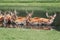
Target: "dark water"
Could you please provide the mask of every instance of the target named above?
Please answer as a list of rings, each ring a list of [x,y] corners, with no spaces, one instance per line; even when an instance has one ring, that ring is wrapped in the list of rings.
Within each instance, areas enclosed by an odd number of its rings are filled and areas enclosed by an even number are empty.
[[[60,31],[60,26],[55,26],[55,30]]]

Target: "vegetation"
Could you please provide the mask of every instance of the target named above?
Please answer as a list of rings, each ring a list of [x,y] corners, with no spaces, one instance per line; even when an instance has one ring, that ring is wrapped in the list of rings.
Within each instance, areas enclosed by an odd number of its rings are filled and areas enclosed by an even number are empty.
[[[56,12],[57,13],[57,16],[56,19],[54,20],[54,23],[53,23],[54,25],[58,25],[58,26],[60,25],[60,22],[59,21],[60,21],[60,18],[59,17],[60,17],[60,0],[0,0],[0,10],[13,10],[16,9],[18,11],[18,13],[21,13],[17,15],[25,16],[26,14],[25,13],[26,13],[25,10],[33,10],[34,11],[34,15],[33,16],[46,17],[45,13],[46,13],[47,10],[49,13],[53,13]],[[37,13],[39,13],[37,14]],[[39,14],[39,15],[38,15]]]
[[[49,3],[53,3],[54,1],[54,3],[58,2],[56,3],[60,2],[60,0],[0,0],[0,4],[1,2],[6,3],[31,3],[35,2],[33,3],[37,2],[44,3],[48,2]]]
[[[32,16],[46,17],[45,12],[48,11],[49,13],[53,13],[56,12],[57,14],[57,15],[56,19],[55,19],[53,24],[51,25],[56,25],[56,29],[56,30],[40,30],[31,29],[27,29],[13,28],[0,28],[0,40],[60,40],[60,32],[59,31],[55,31],[58,30],[60,30],[60,0],[0,0],[0,10],[4,10],[2,11],[7,10],[12,10],[16,9],[18,12],[19,14],[20,12],[20,15],[18,14],[20,16],[25,16],[26,14],[25,10],[27,9],[28,10],[34,10],[34,15]],[[39,14],[39,15],[38,16],[38,14]]]
[[[30,29],[26,29],[14,28],[6,28],[8,29],[4,28],[0,28],[0,40],[60,40],[60,32],[59,32],[55,30],[40,30]]]
[[[60,11],[60,3],[0,3],[0,9],[12,9],[23,10],[27,9],[30,10],[41,10],[46,11],[47,10],[56,11]]]

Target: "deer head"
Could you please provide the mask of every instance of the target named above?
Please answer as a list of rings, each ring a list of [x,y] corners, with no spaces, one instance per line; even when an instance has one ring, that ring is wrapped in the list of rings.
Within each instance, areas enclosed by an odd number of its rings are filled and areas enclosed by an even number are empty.
[[[55,19],[56,15],[56,12],[53,16],[49,16],[48,13],[49,12],[46,12],[46,16],[51,19]]]
[[[31,12],[26,11],[28,17],[32,17],[33,13],[33,11]]]

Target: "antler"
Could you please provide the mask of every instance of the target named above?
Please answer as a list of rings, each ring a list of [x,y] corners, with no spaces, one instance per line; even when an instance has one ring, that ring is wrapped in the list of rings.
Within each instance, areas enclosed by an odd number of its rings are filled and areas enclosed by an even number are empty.
[[[26,14],[28,14],[28,11],[26,9]]]
[[[0,13],[1,15],[1,11],[0,9]]]
[[[17,11],[15,10],[14,9],[14,14],[17,18],[18,16],[17,15]]]
[[[46,16],[49,17],[48,12],[46,12]]]
[[[13,15],[12,11],[10,14]]]
[[[33,11],[30,13],[33,14]]]
[[[14,14],[17,15],[17,11],[15,10],[14,9]]]
[[[26,13],[29,14],[33,14],[33,10],[32,12],[28,12],[26,8]]]
[[[56,13],[52,16],[56,17]]]

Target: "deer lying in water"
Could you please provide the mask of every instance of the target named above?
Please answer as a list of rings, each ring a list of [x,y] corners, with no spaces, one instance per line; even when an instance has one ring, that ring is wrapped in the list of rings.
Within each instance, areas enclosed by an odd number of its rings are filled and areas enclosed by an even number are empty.
[[[33,17],[32,19],[33,12],[33,10],[31,14],[30,12],[29,15],[27,11],[26,13],[28,14],[26,18],[27,18],[27,25],[28,25],[32,26],[30,25],[35,26],[41,25],[40,20],[40,18],[38,17]]]
[[[15,23],[20,26],[24,26],[28,25],[28,22],[32,15],[33,11],[30,13],[29,14],[26,10],[27,16],[25,17],[21,17],[21,16],[16,18]]]
[[[43,25],[41,24],[47,25],[51,25],[53,23],[56,16],[56,12],[53,16],[49,16],[47,12],[46,13],[47,18],[38,18],[40,17],[29,18],[29,23],[32,25]]]
[[[41,20],[42,24],[47,25],[51,25],[53,23],[56,16],[56,12],[53,16],[49,16],[47,12],[46,13],[47,18],[40,18],[40,22]]]
[[[4,17],[4,23],[3,21],[4,27],[10,27],[11,21],[11,17],[12,19],[11,14],[11,12],[10,11],[6,12],[5,10]]]
[[[4,16],[4,23],[3,21],[4,27],[16,27],[14,26],[15,24],[16,14],[14,9],[14,13],[10,11],[5,11]]]
[[[31,17],[29,23],[33,26],[37,26],[41,25],[40,18],[38,17],[33,17],[32,19]]]
[[[4,25],[3,24],[4,16],[1,12],[0,10],[0,26]]]

